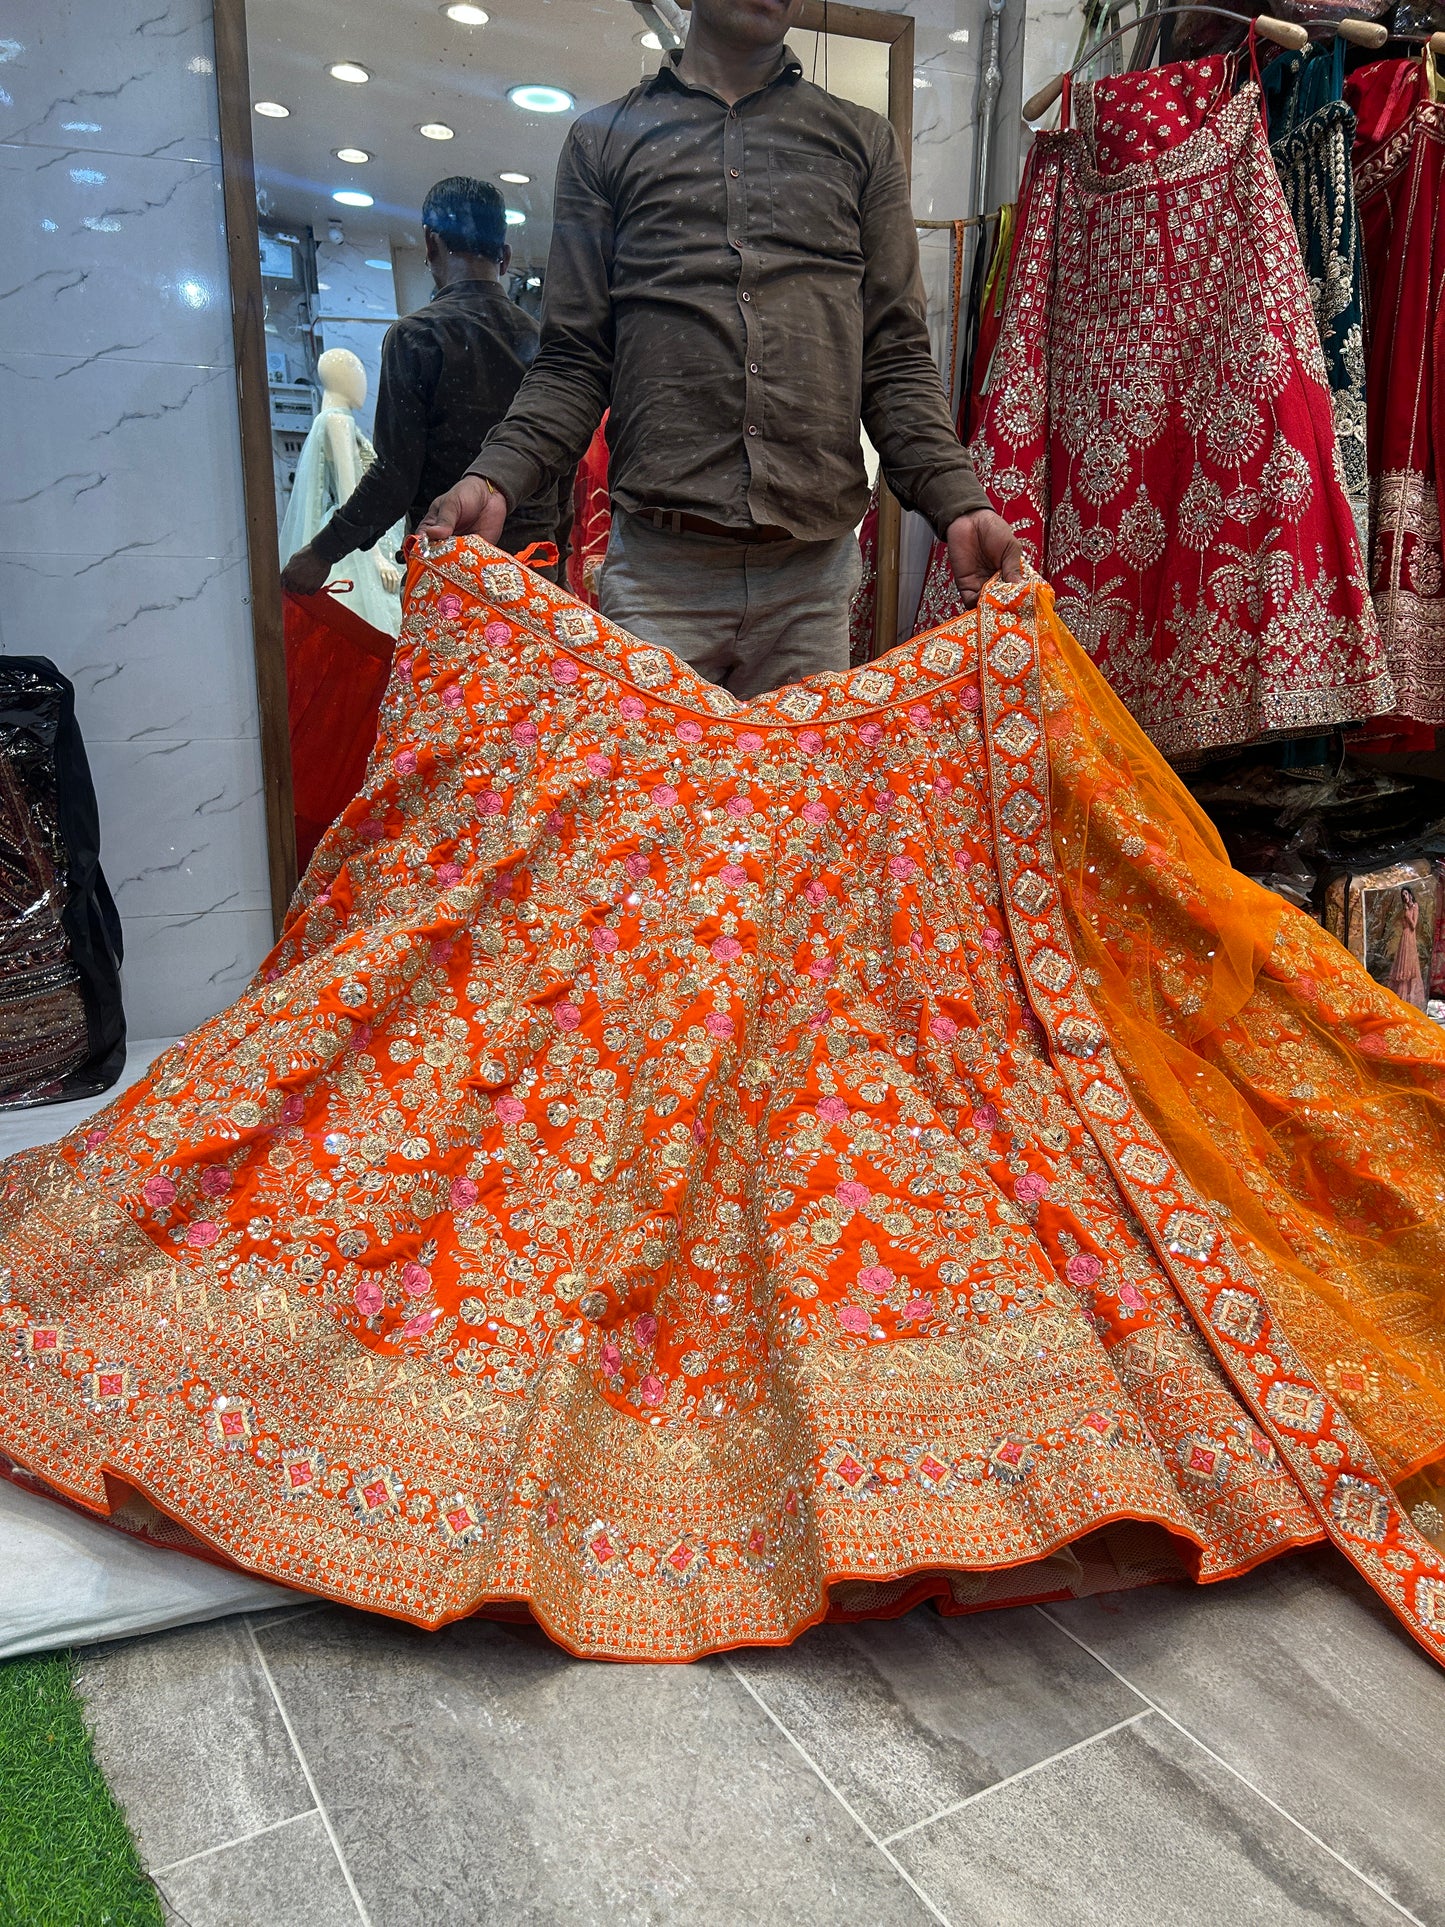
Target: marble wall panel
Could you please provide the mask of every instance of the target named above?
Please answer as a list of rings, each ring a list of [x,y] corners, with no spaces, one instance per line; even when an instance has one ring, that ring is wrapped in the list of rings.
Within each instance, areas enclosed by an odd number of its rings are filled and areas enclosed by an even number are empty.
[[[0,399],[9,458],[0,473],[0,649],[47,655],[73,680],[100,806],[103,863],[120,907],[126,937],[125,1001],[132,1036],[172,1036],[225,1005],[245,982],[271,942],[261,781],[209,0],[11,0],[0,26]]]

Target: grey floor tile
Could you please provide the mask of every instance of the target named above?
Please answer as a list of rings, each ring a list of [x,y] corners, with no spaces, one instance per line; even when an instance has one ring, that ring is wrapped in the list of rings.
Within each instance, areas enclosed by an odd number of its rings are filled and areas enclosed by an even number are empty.
[[[1339,1556],[1324,1548],[1262,1568],[1239,1581],[1197,1590],[1164,1586],[1046,1609],[1198,1737],[1424,1920],[1445,1924],[1445,1674],[1416,1646]]]
[[[576,1922],[651,1927],[707,1922],[709,1927],[916,1927],[930,1918],[916,1894],[865,1837],[722,1662],[652,1667],[573,1660],[532,1630],[472,1620],[432,1636],[338,1612],[261,1628],[262,1646],[374,1927],[475,1927],[481,1921],[524,1927]]]
[[[160,1874],[157,1883],[175,1918],[189,1927],[358,1927],[359,1916],[319,1814],[314,1814]]]
[[[946,1618],[922,1608],[896,1620],[818,1627],[787,1649],[752,1649],[731,1656],[740,1671],[874,1831],[884,1837],[1141,1711],[1144,1703],[1035,1611],[1024,1609]]]
[[[95,1739],[96,1757],[137,1838],[145,1864],[159,1867],[305,1811],[315,1805],[243,1624],[223,1620],[93,1650],[82,1661],[78,1682]]]
[[[119,1080],[110,1090],[101,1094],[68,1102],[0,1112],[0,1160],[20,1151],[55,1141],[127,1090],[143,1076],[153,1060],[175,1040],[127,1040],[127,1062]]]
[[[893,1850],[957,1927],[1191,1927],[1403,1927],[1400,1913],[1157,1714],[1098,1740],[896,1842]]]

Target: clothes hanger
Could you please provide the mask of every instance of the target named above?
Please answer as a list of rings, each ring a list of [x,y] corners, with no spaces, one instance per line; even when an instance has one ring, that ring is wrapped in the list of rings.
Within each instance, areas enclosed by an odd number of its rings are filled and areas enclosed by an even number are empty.
[[[1166,5],[1152,10],[1148,17],[1152,20],[1179,13],[1199,13],[1232,20],[1253,28],[1258,37],[1290,50],[1300,50],[1309,45],[1309,33],[1303,26],[1264,14],[1252,16],[1214,5]],[[1056,75],[1023,104],[1022,119],[1032,122],[1040,118],[1062,95],[1065,81],[1091,63],[1101,51],[1136,30],[1142,23],[1137,19],[1117,29],[1094,44],[1068,72]]]

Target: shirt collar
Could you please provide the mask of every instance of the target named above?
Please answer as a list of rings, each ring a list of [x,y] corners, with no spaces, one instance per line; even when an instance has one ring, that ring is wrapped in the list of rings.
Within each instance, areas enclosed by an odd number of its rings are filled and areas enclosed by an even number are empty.
[[[506,295],[501,282],[488,279],[464,279],[435,289],[430,299],[434,301],[448,295],[464,293],[484,292],[495,290]]]
[[[660,69],[646,84],[649,93],[669,84],[687,92],[703,94],[710,98],[719,98],[711,89],[688,82],[676,71],[682,49],[673,49],[668,52]],[[755,93],[759,93],[785,79],[792,80],[802,78],[803,64],[790,47],[783,45],[777,69]]]

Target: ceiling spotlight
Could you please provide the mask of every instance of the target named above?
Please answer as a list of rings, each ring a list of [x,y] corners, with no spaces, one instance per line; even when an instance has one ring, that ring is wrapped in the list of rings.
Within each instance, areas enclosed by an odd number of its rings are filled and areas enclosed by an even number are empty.
[[[508,227],[519,226],[525,224],[526,216],[523,211],[513,208],[505,208],[505,222]]]
[[[392,263],[389,259],[375,258],[365,258],[365,265],[372,269],[389,272],[392,268]]]
[[[528,174],[517,171],[502,171],[498,178],[505,183],[521,185],[529,184],[531,178]]]
[[[529,289],[535,290],[541,288],[542,284],[541,276],[533,275],[527,277],[525,285]]]
[[[371,207],[375,202],[370,194],[353,190],[339,190],[332,193],[332,199],[343,206],[358,208]]]
[[[639,43],[645,49],[651,51],[662,51],[662,42],[656,31],[648,30],[638,36]]]
[[[458,0],[457,4],[446,5],[443,10],[447,18],[458,24],[466,26],[485,26],[489,19],[488,13],[481,7]]]
[[[372,157],[368,151],[355,147],[343,147],[335,150],[336,157],[345,163],[355,165],[366,164]]]
[[[440,141],[451,140],[454,136],[454,131],[449,125],[439,122],[428,122],[420,125],[417,130],[422,136],[431,140]]]
[[[507,98],[515,105],[524,111],[548,114],[570,111],[576,103],[567,91],[549,85],[526,84],[510,87]]]
[[[254,110],[257,114],[271,118],[287,118],[290,114],[289,108],[279,102],[268,100],[261,100],[254,103]]]
[[[364,84],[372,78],[368,69],[354,62],[340,61],[329,66],[328,71],[331,77],[340,81],[355,84]]]

